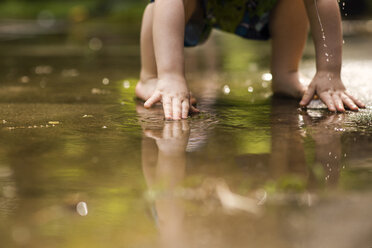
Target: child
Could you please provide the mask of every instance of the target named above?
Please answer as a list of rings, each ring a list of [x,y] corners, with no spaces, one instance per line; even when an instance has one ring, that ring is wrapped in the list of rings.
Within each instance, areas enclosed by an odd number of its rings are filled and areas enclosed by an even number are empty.
[[[341,19],[337,0],[158,0],[148,5],[144,14],[141,35],[141,55],[142,65],[139,83],[136,88],[136,96],[146,101],[144,105],[147,109],[157,102],[162,102],[165,118],[171,120],[178,120],[182,118],[187,118],[189,112],[199,112],[190,103],[190,93],[185,79],[184,62],[184,46],[194,46],[204,41],[207,37],[212,27],[235,33],[245,38],[264,40],[271,37],[272,54],[271,63],[271,72],[273,76],[272,87],[274,93],[301,99],[300,106],[306,106],[316,94],[327,106],[330,111],[345,112],[344,106],[355,111],[366,106],[362,102],[347,93],[340,76],[342,56],[342,40]],[[308,29],[309,20],[316,51],[316,74],[309,86],[305,88],[299,81],[298,68],[307,37]]]

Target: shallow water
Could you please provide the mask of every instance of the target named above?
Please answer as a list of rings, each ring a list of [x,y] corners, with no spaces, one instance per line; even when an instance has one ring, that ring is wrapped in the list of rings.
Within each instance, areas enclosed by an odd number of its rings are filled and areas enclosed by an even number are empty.
[[[159,107],[147,111],[134,98],[134,89],[139,68],[137,35],[123,31],[120,27],[97,24],[69,29],[67,34],[21,38],[1,42],[0,49],[0,247],[301,247],[368,247],[372,245],[372,182],[372,111],[370,107],[357,113],[331,114],[316,102],[307,111],[299,109],[296,101],[271,97],[268,69],[269,48],[267,43],[248,42],[232,36],[217,34],[203,47],[187,51],[187,65],[189,82],[202,113],[181,122],[164,121]],[[372,36],[345,37],[344,80],[352,92],[372,106],[371,70],[372,56],[369,52]],[[305,83],[313,74],[313,50],[308,45],[302,67]]]

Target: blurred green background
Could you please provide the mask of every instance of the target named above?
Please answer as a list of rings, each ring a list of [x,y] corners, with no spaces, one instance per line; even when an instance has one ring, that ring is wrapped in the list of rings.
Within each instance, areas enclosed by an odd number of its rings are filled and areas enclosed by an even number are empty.
[[[49,10],[48,14],[52,14],[55,18],[70,19],[74,21],[81,21],[90,18],[94,18],[107,17],[114,20],[118,20],[130,22],[136,22],[140,21],[143,8],[148,1],[146,0],[52,0],[0,0],[0,18],[3,19],[12,18],[10,19],[19,18],[26,19],[39,17],[46,13],[41,11]],[[339,0],[342,8],[344,2],[345,3],[343,12],[347,14],[346,18],[367,18],[372,16],[372,0]]]

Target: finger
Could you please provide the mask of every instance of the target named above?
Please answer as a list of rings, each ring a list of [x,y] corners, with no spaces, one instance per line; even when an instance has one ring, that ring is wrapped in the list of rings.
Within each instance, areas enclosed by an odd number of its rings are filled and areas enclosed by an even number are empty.
[[[337,110],[337,111],[341,112],[345,112],[345,109],[342,101],[339,94],[336,93],[332,95],[332,98],[335,106]]]
[[[350,94],[345,92],[346,95],[356,104],[361,108],[365,108],[366,107],[365,104]]]
[[[311,86],[309,86],[309,87],[306,91],[300,102],[301,107],[302,106],[305,106],[309,104],[309,103],[313,98],[315,93],[315,89]]]
[[[181,136],[182,134],[182,124],[179,122],[175,122],[171,123],[173,124],[173,130],[172,128],[173,133],[173,137],[175,137],[176,138]]]
[[[190,128],[187,120],[183,120],[181,121],[182,125],[182,131],[185,132],[190,130]]]
[[[346,94],[342,93],[341,96],[341,98],[343,102],[350,110],[354,111],[358,111],[358,107],[355,105],[354,101],[349,98]]]
[[[169,97],[164,97],[163,100],[163,107],[165,119],[170,120],[172,119],[172,99]]]
[[[333,100],[330,94],[328,93],[330,92],[321,92],[319,96],[321,100],[325,103],[330,111],[335,112],[336,110]]]
[[[189,111],[189,101],[185,100],[187,101],[183,101],[182,104],[182,117],[183,119],[187,119]]]
[[[156,140],[156,139],[160,138],[155,134],[154,133],[152,130],[144,130],[144,134],[148,137]]]
[[[325,120],[324,121],[323,123],[322,121],[323,126],[325,126],[335,123],[335,120],[337,115],[330,115],[332,116],[327,116]]]
[[[199,113],[200,111],[198,109],[191,105],[189,109],[190,113]]]
[[[172,123],[168,122],[166,122],[163,129],[163,139],[168,139],[172,138],[172,133],[173,135],[172,128]]]
[[[181,104],[181,100],[177,98],[173,98],[172,101],[173,118],[173,120],[180,120],[181,118],[181,111],[182,109]]]
[[[149,108],[154,104],[160,101],[161,100],[161,96],[160,92],[156,91],[144,104],[145,109],[146,108]]]

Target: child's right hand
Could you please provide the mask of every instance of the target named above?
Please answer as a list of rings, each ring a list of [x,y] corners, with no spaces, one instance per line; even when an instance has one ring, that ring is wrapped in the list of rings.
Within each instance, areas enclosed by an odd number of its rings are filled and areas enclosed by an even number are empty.
[[[164,113],[165,118],[168,120],[174,120],[187,119],[189,112],[200,112],[190,104],[190,93],[184,78],[167,77],[167,78],[158,79],[157,85],[155,90],[152,96],[145,102],[144,107],[149,108],[154,104],[158,102],[162,102]]]
[[[330,72],[317,72],[305,93],[300,103],[301,106],[307,106],[316,94],[326,105],[328,109],[333,112],[339,111],[340,113],[345,111],[344,105],[351,110],[356,111],[360,108],[365,108],[365,104],[347,92],[339,74]]]

